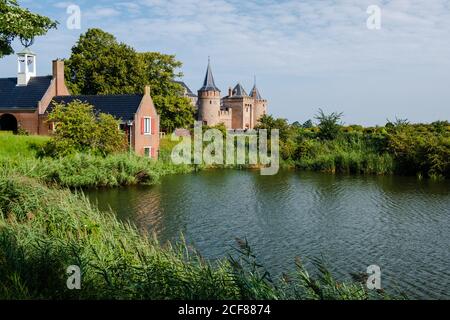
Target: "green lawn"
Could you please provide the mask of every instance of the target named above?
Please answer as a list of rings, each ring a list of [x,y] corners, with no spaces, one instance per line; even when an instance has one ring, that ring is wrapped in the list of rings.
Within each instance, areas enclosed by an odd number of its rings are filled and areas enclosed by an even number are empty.
[[[0,157],[17,158],[17,159],[30,158],[34,158],[35,154],[35,149],[32,148],[32,145],[41,145],[48,141],[49,137],[41,136],[26,136],[14,135],[8,132],[0,132]]]

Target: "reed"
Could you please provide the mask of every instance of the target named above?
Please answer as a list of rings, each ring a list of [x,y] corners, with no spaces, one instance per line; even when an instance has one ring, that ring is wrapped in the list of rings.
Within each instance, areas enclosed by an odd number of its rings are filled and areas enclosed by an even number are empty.
[[[49,188],[28,177],[14,177],[3,169],[0,173],[0,299],[217,299],[354,299],[389,298],[385,295],[370,293],[359,283],[341,283],[331,277],[325,268],[319,269],[318,277],[312,277],[301,264],[297,264],[296,272],[281,279],[272,279],[260,264],[245,241],[239,241],[238,255],[233,258],[210,261],[203,259],[200,254],[183,242],[162,246],[155,238],[140,235],[134,226],[119,222],[112,213],[101,212],[80,193],[74,193],[68,190]],[[66,285],[67,277],[66,270],[69,265],[78,265],[82,273],[81,290],[69,290]]]

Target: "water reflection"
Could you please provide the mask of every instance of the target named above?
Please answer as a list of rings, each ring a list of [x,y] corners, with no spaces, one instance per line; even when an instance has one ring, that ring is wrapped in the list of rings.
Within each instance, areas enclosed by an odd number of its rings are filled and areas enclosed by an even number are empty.
[[[429,298],[450,298],[449,246],[450,242],[449,224],[450,220],[450,182],[419,181],[415,178],[393,177],[367,177],[331,175],[282,171],[277,176],[261,176],[256,172],[230,171],[209,171],[188,175],[166,177],[160,186],[95,191],[88,194],[105,211],[110,205],[121,219],[132,221],[143,231],[154,232],[162,242],[176,240],[182,231],[188,242],[194,244],[205,257],[214,259],[226,255],[234,244],[235,237],[247,238],[261,261],[275,274],[291,269],[296,256],[311,257],[323,256],[332,270],[342,279],[349,279],[349,272],[363,272],[369,264],[378,264],[382,269],[382,285],[392,287],[396,284],[414,297]]]

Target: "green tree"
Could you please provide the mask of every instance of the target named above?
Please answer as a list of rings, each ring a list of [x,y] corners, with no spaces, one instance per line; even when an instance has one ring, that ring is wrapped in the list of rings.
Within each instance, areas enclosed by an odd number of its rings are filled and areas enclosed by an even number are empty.
[[[50,19],[44,16],[33,13],[26,9],[20,7],[16,0],[0,0],[0,59],[1,57],[15,53],[11,45],[12,41],[16,38],[30,40],[37,36],[43,35],[47,33],[47,31],[57,26],[57,22]]]
[[[194,109],[182,95],[182,87],[173,80],[178,77],[182,77],[182,73],[176,71],[183,65],[173,56],[155,52],[138,53],[132,48],[123,43],[119,43],[114,36],[99,29],[89,29],[85,34],[81,35],[77,43],[72,49],[71,57],[66,61],[66,77],[70,91],[75,94],[140,94],[146,84],[150,84],[153,99],[156,107],[161,117],[161,129],[169,132],[178,127],[188,127],[194,122]]]
[[[302,126],[303,128],[308,129],[312,128],[313,127],[313,123],[312,120],[308,119],[310,120],[305,121]]]
[[[173,79],[180,78],[184,75],[180,72],[175,71],[182,67],[182,63],[176,59],[174,55],[169,55],[156,52],[145,52],[143,53],[139,53],[139,56],[142,60],[145,67],[145,79],[147,83],[151,85],[152,91],[152,95],[159,96],[179,96],[182,92],[182,87],[177,83]]]
[[[154,96],[153,100],[159,114],[161,118],[160,126],[170,133],[177,128],[189,128],[193,124],[194,120],[194,110],[191,104],[189,99],[177,96],[172,95],[166,96],[158,96]]]
[[[271,115],[264,114],[260,119],[259,118],[258,125],[254,128],[257,129],[266,129],[270,132],[273,129],[278,129],[279,131],[280,140],[285,141],[288,137],[290,129],[287,119],[279,118],[275,118]]]
[[[141,93],[145,84],[145,65],[134,49],[122,43],[118,43],[114,36],[99,29],[89,29],[86,33],[81,35],[76,45],[72,49],[71,57],[66,61],[66,77],[68,86],[72,94],[83,94],[87,95],[104,94],[130,94]]]
[[[78,101],[67,104],[56,104],[54,108],[48,117],[48,122],[55,122],[55,132],[50,141],[45,145],[43,155],[55,157],[58,156],[64,156],[78,152],[88,152],[98,154],[105,155],[126,150],[126,141],[124,133],[119,128],[119,121],[110,115],[100,113],[96,115],[92,106],[88,104]]]
[[[328,115],[325,114],[321,108],[315,118],[319,121],[318,128],[319,128],[319,132],[318,136],[323,140],[333,140],[337,138],[339,134],[342,125],[341,120],[343,113],[338,113],[334,112]]]

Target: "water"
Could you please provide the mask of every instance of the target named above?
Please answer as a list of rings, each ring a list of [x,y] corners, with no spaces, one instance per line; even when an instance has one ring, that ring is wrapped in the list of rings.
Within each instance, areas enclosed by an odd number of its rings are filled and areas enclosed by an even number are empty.
[[[376,264],[382,268],[382,287],[407,293],[410,298],[441,299],[450,297],[450,182],[419,181],[415,178],[387,177],[338,176],[314,173],[282,172],[275,176],[260,176],[259,172],[223,170],[165,177],[159,186],[89,191],[87,195],[105,211],[111,207],[121,219],[131,221],[144,231],[155,232],[162,242],[177,240],[182,232],[188,242],[194,245],[204,257],[212,259],[223,257],[232,252],[236,237],[247,238],[261,262],[276,276],[285,271],[293,270],[295,257],[322,257],[339,280],[350,280],[349,272],[364,272],[369,265]]]

